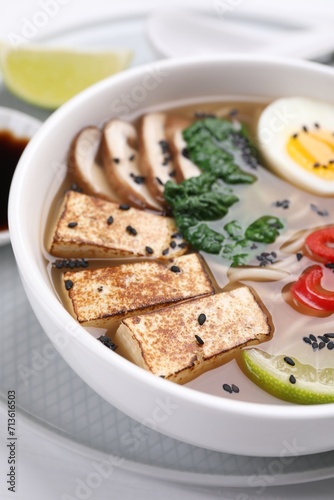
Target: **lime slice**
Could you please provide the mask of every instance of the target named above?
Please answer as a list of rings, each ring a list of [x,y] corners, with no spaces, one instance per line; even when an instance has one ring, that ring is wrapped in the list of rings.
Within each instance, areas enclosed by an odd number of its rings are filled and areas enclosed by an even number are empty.
[[[242,367],[249,378],[263,389],[274,396],[293,403],[302,404],[317,404],[334,402],[334,368],[329,368],[317,369],[311,365],[303,364],[294,358],[283,355],[274,356],[256,348],[245,350],[242,351],[241,360]],[[295,365],[288,364],[292,361]]]
[[[29,45],[15,49],[3,44],[0,48],[0,64],[5,85],[15,95],[32,104],[47,108],[55,109],[82,90],[102,79],[122,70],[127,67],[132,57],[132,52],[128,50],[85,51],[50,48],[45,46]]]

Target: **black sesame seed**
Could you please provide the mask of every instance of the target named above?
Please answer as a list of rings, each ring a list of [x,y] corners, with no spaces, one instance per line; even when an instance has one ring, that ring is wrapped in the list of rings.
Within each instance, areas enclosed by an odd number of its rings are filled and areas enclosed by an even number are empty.
[[[226,384],[222,384],[224,385],[222,386],[225,391],[231,394],[232,394],[233,391],[231,386],[230,385],[225,383]]]
[[[320,127],[321,126],[317,123],[314,123],[314,127],[319,129]]]
[[[149,254],[153,254],[154,252],[152,248],[148,246],[146,246],[145,249],[146,253]]]
[[[305,126],[302,127],[302,128],[305,133],[309,132],[308,131],[307,127]]]
[[[160,178],[158,177],[155,178],[158,183],[163,186],[164,184]]]
[[[68,280],[65,281],[65,287],[68,292],[73,286],[73,282],[72,281],[68,279]]]
[[[327,349],[329,350],[333,350],[334,346],[334,342],[333,341],[329,341],[331,342],[327,343]]]
[[[204,342],[201,337],[195,334],[195,339],[197,340],[198,344],[203,345],[204,343]]]
[[[84,268],[88,267],[89,265],[88,261],[84,258],[81,260],[81,266]]]
[[[329,339],[325,336],[319,335],[318,337],[322,342],[327,343],[329,342]]]
[[[72,183],[70,187],[70,190],[81,193],[83,191],[79,186],[77,183]]]
[[[171,236],[172,239],[178,238],[182,237],[181,233],[177,232],[175,234],[174,232]]]
[[[73,222],[68,223],[68,227],[71,228],[75,228],[78,224],[78,223],[73,221]]]
[[[325,266],[326,267],[330,269],[333,269],[334,271],[334,263],[326,263]]]
[[[63,267],[63,261],[61,260],[57,260],[53,263],[54,267],[56,267],[58,269],[62,269]]]
[[[114,222],[114,220],[113,216],[109,216],[107,220],[107,224],[110,225]]]
[[[313,164],[313,167],[316,168],[320,167],[320,163],[317,162]]]
[[[206,315],[203,313],[201,313],[198,317],[198,322],[200,326],[201,324],[201,326],[205,323],[206,319]]]
[[[308,337],[303,337],[303,341],[306,343],[311,345],[312,343],[311,339]]]
[[[73,262],[75,262],[75,267],[80,268],[82,263],[83,262],[79,259],[77,259]]]
[[[322,341],[319,343],[319,350],[323,349],[326,345],[326,343]]]
[[[67,259],[65,259],[61,262],[63,262],[63,267],[68,268],[69,266],[69,260]]]
[[[294,375],[290,375],[289,380],[289,381],[291,384],[295,384],[296,382],[296,377],[295,379]]]
[[[169,173],[169,177],[173,178],[174,177],[176,176],[176,172],[177,171],[173,170]]]
[[[288,209],[290,206],[290,201],[287,199],[283,199],[285,200],[279,201],[279,200],[274,203],[274,206],[278,207],[282,207],[284,209]]]
[[[329,160],[329,164],[334,164],[334,160]]]
[[[187,148],[183,148],[182,150],[182,154],[185,158],[189,159],[190,158],[188,149]]]
[[[298,133],[296,133],[292,135],[292,138],[296,139],[298,137]]]
[[[102,285],[100,286],[96,289],[100,292],[104,291],[103,290],[103,286]]]
[[[130,205],[126,204],[120,204],[119,207],[119,209],[124,210],[128,210],[130,209]]]
[[[75,262],[76,261],[70,260],[69,264],[69,268],[72,269],[74,269],[76,267]]]
[[[328,338],[334,338],[334,333],[325,333],[324,336]]]
[[[312,203],[311,206],[310,204],[311,210],[312,210],[318,214],[320,216],[328,216],[329,214],[327,210],[320,210],[316,205]]]
[[[231,387],[233,392],[235,393],[239,393],[240,391],[239,387],[234,384],[232,384]]]
[[[118,158],[113,158],[113,162],[117,164],[121,163],[120,162],[120,159]]]
[[[129,161],[134,161],[135,158],[135,154],[133,154],[129,157]]]
[[[180,268],[178,266],[174,265],[172,266],[171,266],[170,270],[175,273],[177,273],[181,272]]]
[[[164,256],[168,254],[169,252],[169,248],[167,248],[162,251],[162,255],[164,255]]]
[[[165,154],[169,152],[169,145],[167,141],[165,140],[161,140],[160,139],[159,144],[161,148],[162,153]]]
[[[232,109],[229,113],[230,116],[234,116],[238,114],[239,113],[238,109]]]
[[[310,334],[309,337],[311,340],[311,341],[315,342],[317,340],[315,336],[316,335]]]
[[[318,349],[319,345],[318,342],[314,342],[312,343],[312,347],[314,350]]]
[[[170,244],[170,246],[173,250],[177,245],[177,244],[173,239]]]
[[[299,261],[303,258],[303,254],[299,252],[296,254],[297,261]]]
[[[143,176],[139,176],[140,175],[136,176],[133,176],[133,179],[136,184],[140,185],[144,183],[145,181],[145,177]]]
[[[170,161],[170,157],[165,157],[162,162],[162,166],[166,166],[168,165]]]
[[[287,356],[285,356],[284,359],[285,362],[291,366],[295,366],[295,363],[293,359]]]
[[[117,345],[116,345],[106,336],[100,336],[98,339],[101,343],[113,351],[115,351],[117,349]]]
[[[129,224],[126,228],[126,231],[131,235],[136,236],[137,234],[137,232],[135,228],[134,228],[130,225]]]
[[[186,248],[187,247],[187,243],[185,242],[181,242],[183,243],[178,244],[178,247],[182,249]]]

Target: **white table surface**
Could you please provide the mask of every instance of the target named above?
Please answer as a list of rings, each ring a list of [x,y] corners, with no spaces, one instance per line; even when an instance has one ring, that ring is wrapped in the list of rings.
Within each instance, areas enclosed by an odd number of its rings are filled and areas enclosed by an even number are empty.
[[[7,466],[7,450],[5,444],[7,416],[0,413],[0,499],[12,498],[27,500],[77,500],[82,499],[105,500],[110,499],[163,500],[173,498],[186,500],[213,499],[254,500],[252,499],[280,500],[301,499],[305,500],[328,500],[333,498],[334,479],[293,486],[240,489],[236,488],[203,488],[158,480],[144,475],[140,475],[117,468],[109,469],[105,478],[95,476],[97,483],[91,487],[87,487],[95,470],[94,460],[88,458],[59,442],[52,440],[36,425],[28,425],[18,420],[18,446],[17,493],[7,492],[6,478]],[[142,12],[153,6],[153,8],[185,5],[214,6],[214,1],[194,0],[170,0],[166,2],[150,0],[109,0],[62,0],[63,4],[55,16],[39,31],[38,36],[47,36],[73,26],[113,16],[123,15],[129,12],[133,14]],[[40,0],[0,0],[1,13],[0,20],[0,37],[7,39],[10,32],[19,34],[25,19],[30,19],[40,8]],[[296,2],[301,5],[303,14],[314,11],[314,1],[307,1],[279,1],[279,6],[270,5],[272,9],[277,8],[281,10]],[[323,13],[334,18],[334,6],[332,0],[317,0],[317,8]],[[240,5],[255,6],[260,0],[241,0]],[[225,0],[226,5],[233,5],[233,0]]]

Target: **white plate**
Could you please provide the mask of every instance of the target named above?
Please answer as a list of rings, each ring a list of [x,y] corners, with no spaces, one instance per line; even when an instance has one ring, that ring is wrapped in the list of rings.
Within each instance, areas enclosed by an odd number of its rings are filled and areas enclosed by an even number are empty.
[[[109,454],[120,457],[119,465],[125,469],[162,479],[183,482],[191,485],[252,487],[294,484],[334,477],[334,451],[320,454],[286,458],[258,458],[216,452],[186,444],[149,429],[128,417],[101,398],[80,379],[56,351],[42,330],[29,304],[20,281],[11,247],[0,248],[0,393],[4,399],[8,390],[15,390],[17,402],[21,413],[18,417],[19,425],[42,434],[47,441],[53,441],[83,456],[103,462]]]

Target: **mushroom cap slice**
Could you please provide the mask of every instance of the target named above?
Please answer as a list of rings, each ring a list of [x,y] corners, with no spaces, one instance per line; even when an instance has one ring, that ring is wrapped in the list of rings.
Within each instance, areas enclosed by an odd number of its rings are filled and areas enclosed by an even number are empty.
[[[102,149],[101,150],[104,168],[110,183],[119,193],[123,200],[138,208],[146,208],[161,212],[163,211],[161,204],[152,196],[146,185],[146,179],[139,167],[139,156],[137,148],[137,133],[135,127],[130,123],[117,119],[113,119],[106,124],[103,131]]]
[[[68,167],[68,171],[72,178],[84,191],[87,194],[105,199],[110,201],[119,202],[121,200],[116,191],[109,183],[102,165],[99,164],[98,159],[102,136],[102,132],[98,127],[92,126],[88,126],[83,129],[76,135],[71,144],[67,163]]]
[[[140,158],[142,170],[147,179],[147,187],[156,199],[165,206],[166,204],[164,197],[164,184],[169,180],[175,181],[175,171],[166,135],[166,123],[167,115],[163,113],[148,113],[141,120],[139,133],[140,141]]]
[[[182,131],[191,125],[192,120],[175,115],[170,115],[167,119],[166,134],[173,158],[176,174],[176,182],[180,183],[184,180],[189,178],[198,176],[202,173],[198,166],[196,165],[184,154],[186,150],[187,145],[183,137]]]

